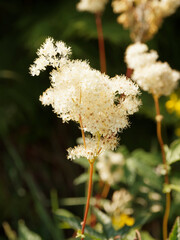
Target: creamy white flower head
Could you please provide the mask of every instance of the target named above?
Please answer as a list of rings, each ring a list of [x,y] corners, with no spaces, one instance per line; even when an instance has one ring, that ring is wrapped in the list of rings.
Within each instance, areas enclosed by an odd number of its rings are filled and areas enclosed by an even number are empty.
[[[54,70],[51,73],[51,82],[52,86],[40,97],[40,99],[44,105],[52,105],[55,113],[56,113],[65,121],[73,120],[74,121],[79,122],[79,116],[81,115],[84,131],[91,132],[94,136],[97,133],[104,136],[111,136],[117,133],[117,131],[124,129],[128,124],[127,116],[137,111],[140,101],[135,97],[139,94],[138,87],[121,75],[111,79],[106,75],[99,72],[99,71],[91,69],[88,63],[77,60],[75,61],[67,61],[67,64],[60,68],[60,71]],[[50,102],[46,102],[48,98]]]
[[[35,60],[35,64],[30,68],[32,74],[39,74],[41,70],[44,70],[46,66],[51,66],[54,68],[50,74],[51,84],[50,88],[46,90],[40,98],[43,105],[51,105],[54,111],[64,122],[72,120],[79,123],[81,118],[82,124],[82,130],[86,132],[90,132],[94,138],[92,140],[84,151],[82,146],[71,151],[70,156],[86,156],[90,157],[95,140],[99,135],[101,148],[105,149],[114,149],[117,144],[116,136],[117,132],[127,127],[128,123],[128,115],[132,114],[137,111],[140,104],[140,102],[137,97],[139,93],[138,87],[124,76],[117,76],[112,78],[96,70],[92,69],[86,61],[74,60],[69,60],[70,49],[61,42],[54,43],[54,40],[48,39],[42,46],[38,52],[39,58]],[[51,50],[48,50],[48,44]],[[79,154],[80,151],[82,155]]]
[[[149,65],[146,66],[135,70],[132,76],[133,80],[137,82],[140,87],[145,91],[147,91],[151,93],[152,94],[159,96],[165,95],[166,96],[170,95],[176,87],[178,82],[177,81],[180,77],[180,73],[176,71],[171,69],[167,62],[166,63],[156,62],[156,63]]]
[[[148,50],[148,46],[145,44],[139,42],[129,45],[127,49],[126,50],[125,57],[125,61],[127,64],[128,68],[134,69],[142,67],[148,64],[148,65],[154,63],[155,63],[158,58],[158,55],[156,51],[152,50],[149,53]]]
[[[132,199],[132,197],[129,192],[125,189],[120,189],[122,190],[116,191],[114,192],[112,197],[112,201],[110,202],[111,203],[107,202],[104,204],[104,208],[107,213],[111,215],[118,215],[122,213],[128,214],[132,214],[133,212],[132,208],[129,208],[130,202]]]
[[[122,167],[124,164],[124,157],[121,153],[117,153],[110,151],[106,151],[98,157],[98,160],[96,166],[100,177],[103,181],[108,183],[109,185],[113,185],[121,180],[123,176],[123,167]]]
[[[99,13],[103,12],[106,4],[107,4],[108,0],[80,0],[80,1],[77,5],[78,12],[79,11],[87,11],[93,13]]]
[[[66,61],[67,60],[69,55],[71,55],[71,48],[66,46],[64,42],[60,41],[57,41],[55,44],[53,39],[49,37],[49,39],[48,37],[39,49],[38,49],[37,53],[38,57],[34,62],[34,64],[30,66],[30,72],[32,76],[41,74],[40,73],[40,71],[45,70],[47,66],[52,66],[55,68],[59,68],[62,62]]]
[[[132,79],[145,91],[147,91],[152,94],[155,95],[160,96],[164,95],[166,96],[171,94],[172,92],[176,87],[180,78],[180,74],[178,71],[171,69],[171,67],[166,62],[164,63],[157,61],[158,55],[156,51],[152,51],[148,52],[148,48],[147,45],[140,43],[136,43],[129,46],[126,51],[125,61],[126,61],[128,67],[133,69]]]
[[[99,139],[94,137],[92,138],[87,138],[85,139],[87,147],[86,145],[86,147],[83,145],[79,145],[74,148],[69,148],[68,151],[68,159],[73,159],[81,157],[84,157],[90,160],[92,160],[108,149],[112,149],[113,150],[116,148],[117,144],[117,137],[113,136],[110,138],[104,138],[106,137]]]

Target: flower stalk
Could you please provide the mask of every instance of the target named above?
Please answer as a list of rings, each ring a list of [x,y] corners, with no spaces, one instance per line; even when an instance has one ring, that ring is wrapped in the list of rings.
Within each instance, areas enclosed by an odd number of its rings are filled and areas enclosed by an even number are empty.
[[[165,152],[164,149],[164,143],[162,137],[161,127],[162,115],[160,114],[159,99],[157,95],[153,95],[154,102],[155,104],[156,114],[157,132],[157,137],[160,145],[162,157],[163,163],[165,167],[166,173],[164,177],[165,183],[165,184],[169,184],[168,169]],[[163,219],[163,240],[167,240],[168,235],[168,221],[170,210],[171,201],[170,196],[170,192],[166,193],[166,204],[165,211]]]
[[[99,52],[100,62],[100,68],[102,73],[106,73],[106,60],[105,51],[104,40],[102,27],[101,14],[102,13],[96,13],[95,16],[97,29],[98,39]]]
[[[101,196],[102,198],[106,198],[108,195],[110,189],[110,185],[107,183],[105,183],[103,189]]]
[[[92,189],[92,185],[93,169],[94,161],[89,161],[90,165],[89,181],[88,188],[87,200],[86,205],[84,216],[83,222],[82,225],[82,229],[81,233],[84,234],[84,232],[86,224],[87,217],[89,208],[90,200]],[[84,240],[84,237],[82,237],[81,240]]]

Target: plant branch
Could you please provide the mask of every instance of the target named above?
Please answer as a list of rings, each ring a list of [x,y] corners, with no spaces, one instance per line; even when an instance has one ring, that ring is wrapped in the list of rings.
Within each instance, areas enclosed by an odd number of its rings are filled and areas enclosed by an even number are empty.
[[[98,39],[99,50],[100,64],[100,68],[102,73],[106,73],[106,60],[105,51],[104,40],[102,27],[101,14],[102,13],[96,13],[95,16],[97,29]]]
[[[94,162],[90,162],[90,170],[89,177],[88,192],[86,206],[84,216],[82,227],[82,234],[84,234],[84,231],[86,223],[88,213],[90,200],[92,188],[92,182],[93,170],[93,166]],[[84,240],[84,238],[81,238],[81,240]]]
[[[103,189],[101,196],[102,198],[106,198],[108,195],[110,189],[110,185],[107,183],[105,183]]]
[[[158,96],[154,95],[153,94],[154,102],[155,102],[156,114],[157,132],[157,137],[160,145],[162,157],[163,163],[165,167],[166,173],[164,177],[166,185],[167,184],[169,184],[168,169],[165,152],[164,149],[164,143],[162,138],[162,134],[161,127],[162,116],[160,113],[159,100]],[[168,234],[168,221],[170,210],[171,201],[170,197],[170,193],[166,193],[166,206],[164,215],[163,220],[163,240],[167,240]]]

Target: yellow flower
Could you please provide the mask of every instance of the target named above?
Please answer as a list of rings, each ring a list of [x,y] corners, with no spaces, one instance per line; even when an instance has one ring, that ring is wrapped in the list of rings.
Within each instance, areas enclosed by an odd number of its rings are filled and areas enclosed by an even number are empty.
[[[123,213],[124,214],[117,215],[119,216],[113,216],[112,219],[112,223],[115,229],[117,230],[125,226],[125,225],[130,226],[134,225],[135,220],[133,219],[135,218],[130,217],[127,215]]]
[[[172,95],[171,93],[170,99],[166,102],[165,106],[166,106],[168,112],[171,113],[175,112],[177,116],[180,116],[180,99],[179,99],[177,94],[173,93]]]
[[[167,109],[168,112],[171,113],[174,111],[175,103],[174,101],[170,100],[168,100],[165,105]]]
[[[177,115],[180,116],[180,100],[178,100],[175,105],[175,110]]]

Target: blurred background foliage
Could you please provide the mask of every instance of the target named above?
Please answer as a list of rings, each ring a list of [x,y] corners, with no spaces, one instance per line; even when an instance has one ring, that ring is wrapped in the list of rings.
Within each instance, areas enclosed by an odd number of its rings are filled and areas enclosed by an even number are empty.
[[[52,217],[51,204],[54,188],[58,194],[59,202],[62,198],[84,196],[84,185],[73,186],[74,179],[84,172],[82,167],[66,159],[66,148],[76,145],[76,140],[81,134],[75,123],[63,124],[52,111],[51,107],[42,107],[39,101],[39,96],[49,85],[48,73],[42,73],[39,78],[30,76],[28,68],[36,57],[36,51],[46,38],[50,36],[57,40],[62,40],[72,47],[73,58],[88,59],[92,67],[99,69],[99,61],[96,26],[94,15],[87,13],[80,13],[75,10],[77,1],[73,0],[46,1],[42,0],[0,0],[0,22],[1,28],[0,47],[1,51],[0,64],[0,155],[1,162],[0,167],[0,185],[0,239],[6,239],[2,225],[4,221],[9,222],[13,229],[18,230],[18,219],[23,219],[28,227],[41,235],[43,239],[63,239],[61,230],[56,227],[57,221]],[[155,113],[152,97],[142,92],[143,104],[139,113],[130,118],[131,126],[121,134],[120,145],[125,145],[130,152],[141,147],[144,151],[157,152],[159,148],[156,138],[156,132],[154,118]],[[103,26],[105,42],[108,74],[112,76],[125,73],[124,53],[126,48],[130,43],[129,32],[123,29],[116,21],[116,17],[113,13],[109,2],[103,16]],[[175,14],[166,19],[154,39],[148,42],[149,47],[158,51],[161,61],[166,61],[174,68],[180,71],[180,49],[179,45],[180,39],[179,25],[180,21],[180,8]],[[175,130],[179,125],[179,117],[176,113],[169,114],[164,106],[168,98],[164,97],[161,101],[162,112],[164,116],[163,131],[165,142],[169,144],[176,139]],[[82,217],[83,211],[82,206],[66,207],[75,214]],[[180,166],[176,164],[172,171],[176,177]],[[136,187],[133,193],[138,195]],[[171,212],[177,213],[177,208]],[[176,93],[180,95],[179,89]],[[173,219],[171,215],[171,226]]]

